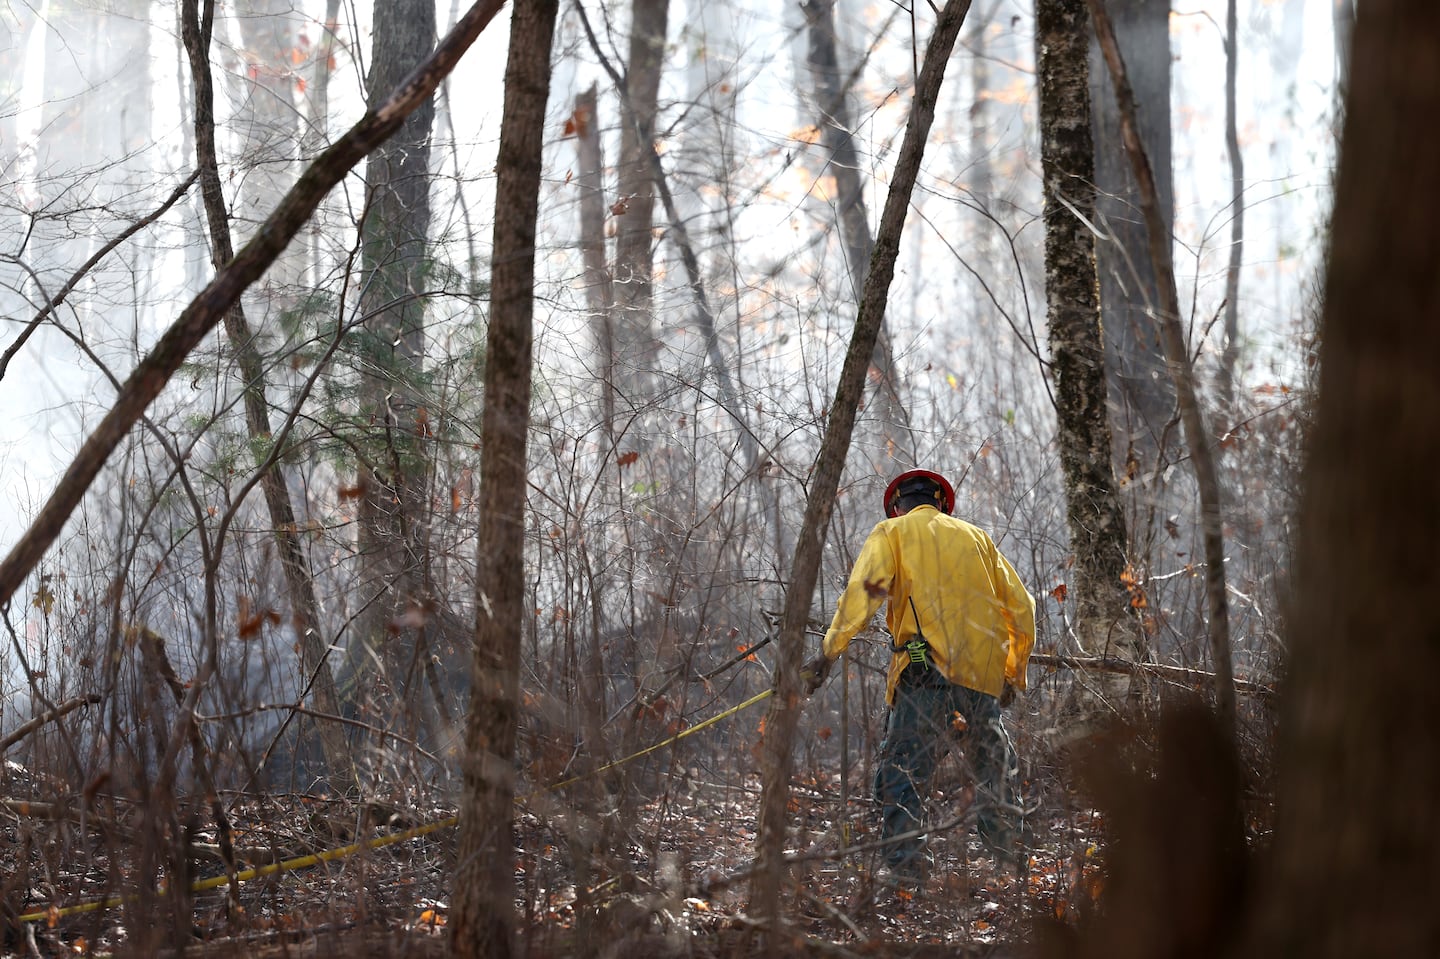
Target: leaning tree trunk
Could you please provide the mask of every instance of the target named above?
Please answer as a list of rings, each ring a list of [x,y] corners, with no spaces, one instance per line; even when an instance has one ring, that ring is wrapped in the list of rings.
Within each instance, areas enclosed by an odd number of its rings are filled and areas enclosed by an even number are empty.
[[[1141,212],[1144,218],[1146,246],[1157,289],[1155,316],[1164,352],[1166,368],[1178,398],[1186,442],[1196,478],[1201,508],[1207,607],[1207,628],[1215,677],[1215,694],[1221,721],[1228,736],[1235,734],[1236,704],[1229,630],[1220,488],[1214,453],[1214,438],[1199,403],[1194,374],[1181,322],[1167,211],[1141,138],[1134,92],[1103,0],[1087,0],[1115,91],[1123,143],[1136,182]]]
[[[883,212],[857,318],[831,407],[796,549],[780,625],[774,698],[765,724],[757,871],[751,887],[751,910],[764,920],[778,918],[785,865],[783,859],[794,737],[800,710],[799,668],[805,652],[804,638],[829,522],[875,346],[882,323],[903,228],[947,63],[971,0],[949,0],[937,19],[917,83],[915,96]]]
[[[307,688],[316,711],[336,718],[340,712],[332,668],[328,659],[329,642],[323,637],[318,597],[295,519],[295,512],[279,460],[264,464],[262,455],[260,484],[278,546],[303,670],[301,689]],[[230,225],[217,162],[212,83],[209,61],[213,9],[208,5],[203,19],[197,14],[197,0],[186,0],[182,12],[182,34],[193,72],[197,163],[211,240],[212,260],[219,271],[234,259]],[[261,354],[239,299],[224,313],[224,323],[240,372],[247,431],[253,448],[264,449],[272,442],[266,375]],[[355,783],[355,769],[343,727],[336,720],[318,721],[319,740],[332,784],[343,790]]]
[[[1094,159],[1088,83],[1088,19],[1084,0],[1036,0],[1036,44],[1045,217],[1046,289],[1049,341],[1055,378],[1060,457],[1064,476],[1068,526],[1074,562],[1071,578],[1076,607],[1075,639],[1086,655],[1140,662],[1144,657],[1144,643],[1121,580],[1127,564],[1126,530],[1110,455],[1112,438],[1108,413],[1094,233],[1089,228],[1095,217]],[[1130,677],[1106,675],[1097,680],[1107,699],[1124,699]]]
[[[1429,0],[1376,0],[1359,4],[1334,210],[1320,347],[1320,389],[1300,520],[1295,598],[1290,608],[1287,699],[1283,708],[1273,873],[1260,886],[1270,893],[1265,925],[1251,956],[1435,956],[1440,930],[1432,902],[1440,844],[1432,813],[1440,804],[1440,729],[1433,714],[1433,685],[1440,672],[1440,568],[1434,556],[1440,532],[1434,482],[1440,455],[1440,291],[1435,268],[1440,256],[1440,128],[1418,119],[1440,116],[1440,6]],[[1365,908],[1356,909],[1355,890],[1364,890]]]
[[[1134,484],[1149,482],[1155,471],[1162,440],[1174,414],[1176,397],[1166,370],[1160,330],[1152,311],[1154,290],[1159,282],[1147,253],[1146,227],[1140,212],[1138,187],[1124,153],[1121,114],[1105,76],[1103,51],[1092,50],[1091,78],[1092,118],[1096,148],[1097,222],[1110,238],[1097,251],[1113,419],[1116,470]],[[1106,7],[1113,12],[1118,38],[1140,104],[1139,137],[1152,161],[1162,217],[1168,228],[1173,218],[1170,113],[1171,59],[1169,40],[1170,0],[1109,0]]]
[[[535,244],[544,126],[550,78],[549,60],[558,0],[534,0],[514,6],[497,171],[497,196],[507,198],[496,207],[482,426],[479,550],[477,573],[477,619],[473,656],[473,690],[466,726],[459,849],[453,882],[452,953],[461,956],[501,959],[514,954],[513,813],[522,623],[525,616],[524,521],[533,321]]]

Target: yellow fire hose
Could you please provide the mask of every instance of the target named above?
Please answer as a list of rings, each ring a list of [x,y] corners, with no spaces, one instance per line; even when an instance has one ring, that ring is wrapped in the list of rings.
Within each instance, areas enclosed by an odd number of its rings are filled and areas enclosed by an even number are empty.
[[[236,872],[233,876],[224,874],[196,881],[190,887],[191,894],[210,891],[231,883],[239,884],[279,873],[298,870],[345,858],[367,849],[375,849],[416,838],[456,825],[459,817],[452,816],[405,830],[336,848]],[[564,788],[662,749],[742,711],[772,695],[773,689],[767,689],[742,703],[651,746],[583,774],[553,784],[527,796],[517,798],[517,802],[524,802],[540,794]],[[46,909],[23,914],[18,917],[20,922],[47,922],[52,925],[61,918],[119,906],[132,897],[112,896],[107,898],[65,907],[50,906]]]

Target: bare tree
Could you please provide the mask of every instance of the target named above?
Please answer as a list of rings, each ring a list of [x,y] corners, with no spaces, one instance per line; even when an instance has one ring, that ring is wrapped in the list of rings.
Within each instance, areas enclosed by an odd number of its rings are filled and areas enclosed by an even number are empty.
[[[1157,290],[1154,317],[1161,339],[1168,376],[1176,392],[1187,445],[1196,479],[1201,509],[1207,608],[1207,630],[1215,678],[1214,690],[1223,728],[1232,736],[1236,726],[1236,705],[1231,651],[1220,484],[1215,464],[1215,440],[1200,404],[1188,347],[1182,325],[1171,250],[1172,242],[1165,207],[1139,130],[1138,110],[1128,72],[1103,0],[1087,0],[1114,89],[1125,151],[1136,181],[1140,208],[1145,224],[1146,247]]]
[[[407,118],[395,135],[366,160],[366,210],[361,226],[363,333],[359,335],[361,446],[358,481],[360,489],[356,545],[361,569],[356,641],[351,644],[349,687],[354,691],[360,677],[373,676],[375,664],[383,664],[386,684],[406,702],[414,729],[425,711],[415,711],[428,673],[427,635],[443,620],[432,588],[429,540],[431,443],[434,433],[425,387],[426,313],[430,211],[430,137],[434,115],[434,101],[426,100]],[[368,96],[373,110],[390,88],[425,59],[434,44],[435,0],[388,0],[377,5]]]
[[[857,301],[863,289],[874,246],[849,107],[850,84],[840,62],[835,20],[835,0],[806,0],[801,5],[807,25],[808,56],[823,147],[828,152],[827,164],[835,179],[834,215],[840,230],[851,289]],[[878,382],[879,420],[892,445],[896,445],[906,415],[898,391],[893,347],[888,325],[883,325],[877,339],[872,365]]]
[[[668,31],[669,0],[633,0],[622,111],[626,113],[621,129],[617,198],[612,210],[616,215],[616,245],[613,275],[615,306],[609,338],[615,351],[614,368],[620,376],[609,388],[628,393],[638,388],[641,396],[651,392],[645,371],[654,369],[658,347],[653,326],[652,303],[654,260],[654,210],[656,194],[652,162],[659,89]]]
[[[1238,363],[1240,342],[1239,315],[1239,293],[1244,234],[1244,167],[1237,126],[1238,21],[1236,0],[1228,0],[1226,9],[1225,74],[1226,145],[1231,168],[1231,231],[1225,290],[1224,344],[1219,368],[1218,389],[1222,415],[1232,424],[1235,419],[1236,368]]]
[[[473,691],[466,721],[460,841],[453,883],[452,955],[504,959],[515,951],[511,823],[513,814],[521,652],[520,624],[525,617],[524,516],[530,408],[535,248],[544,125],[550,80],[550,53],[559,0],[534,0],[514,7],[505,80],[505,101],[497,168],[497,195],[505,198],[496,211],[491,278],[491,312],[487,341],[481,463],[479,554],[477,561],[477,620],[473,653]]]
[[[1146,226],[1140,208],[1138,188],[1123,149],[1120,108],[1105,78],[1103,52],[1092,47],[1090,77],[1096,156],[1097,215],[1107,238],[1098,248],[1101,305],[1104,322],[1117,473],[1128,483],[1146,481],[1155,472],[1162,441],[1175,412],[1175,394],[1166,370],[1153,293],[1158,283],[1147,253]],[[1170,0],[1113,0],[1108,5],[1116,24],[1117,43],[1130,69],[1138,103],[1139,136],[1155,172],[1157,200],[1167,230],[1173,219],[1173,195],[1170,116],[1171,57],[1169,28]]]

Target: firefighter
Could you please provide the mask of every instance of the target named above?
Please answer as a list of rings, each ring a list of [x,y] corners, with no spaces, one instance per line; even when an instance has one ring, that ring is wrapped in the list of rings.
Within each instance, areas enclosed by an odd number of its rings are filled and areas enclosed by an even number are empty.
[[[914,887],[924,881],[929,862],[920,828],[927,782],[948,744],[959,745],[974,777],[976,828],[982,842],[1006,867],[1018,864],[1019,813],[1014,752],[1000,713],[1026,684],[1026,666],[1034,641],[1034,601],[986,532],[951,515],[956,498],[951,484],[938,473],[915,468],[894,478],[884,493],[885,518],[874,527],[859,554],[819,654],[803,668],[807,693],[813,694],[825,680],[831,666],[884,602],[893,651],[887,679],[888,720],[873,787],[882,811],[882,836],[888,840],[886,875],[894,885]]]

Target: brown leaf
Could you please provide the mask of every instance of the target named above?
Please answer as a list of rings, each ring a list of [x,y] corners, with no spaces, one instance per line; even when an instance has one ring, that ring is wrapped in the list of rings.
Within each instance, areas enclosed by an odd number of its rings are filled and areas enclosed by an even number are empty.
[[[639,456],[638,451],[630,451],[618,456],[616,460],[618,466],[623,468],[633,464],[638,460]]]
[[[1061,583],[1051,590],[1050,594],[1057,602],[1062,604],[1066,601],[1068,594],[1067,584]]]
[[[586,107],[577,107],[565,121],[563,129],[563,136],[567,138],[574,136],[583,137],[587,136],[590,119],[590,110]]]

